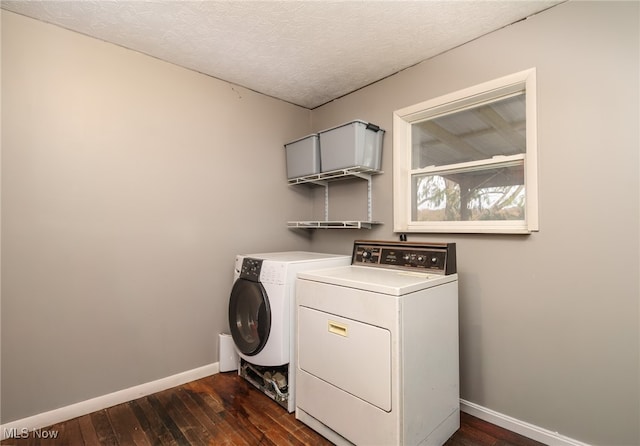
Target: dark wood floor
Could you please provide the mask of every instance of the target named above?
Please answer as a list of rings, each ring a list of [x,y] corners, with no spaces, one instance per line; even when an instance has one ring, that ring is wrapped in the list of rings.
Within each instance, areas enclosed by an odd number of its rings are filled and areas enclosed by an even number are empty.
[[[217,374],[203,379],[64,422],[29,434],[27,438],[15,438],[2,441],[2,445],[30,446],[61,445],[233,445],[258,446],[305,445],[319,446],[332,444],[297,420],[294,415],[289,413],[234,373],[230,372]],[[462,413],[460,430],[445,444],[449,446],[541,446],[539,443]],[[18,430],[16,436],[21,437],[23,433]]]

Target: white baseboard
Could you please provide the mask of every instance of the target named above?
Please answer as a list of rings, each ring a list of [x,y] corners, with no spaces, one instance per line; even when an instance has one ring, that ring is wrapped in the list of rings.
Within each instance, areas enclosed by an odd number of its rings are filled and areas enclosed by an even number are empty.
[[[460,404],[461,411],[498,426],[540,442],[550,446],[590,446],[587,444],[579,441],[520,420],[511,417],[492,410],[471,402],[461,399]]]
[[[25,429],[30,431],[42,428],[123,403],[209,376],[219,372],[219,362],[210,364],[146,383],[87,400],[25,418],[0,425],[0,439],[4,440],[10,432],[21,432]]]

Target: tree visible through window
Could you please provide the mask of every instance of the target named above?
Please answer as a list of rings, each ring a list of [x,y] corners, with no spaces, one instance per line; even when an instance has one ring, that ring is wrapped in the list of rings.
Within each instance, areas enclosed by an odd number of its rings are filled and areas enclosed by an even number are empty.
[[[525,219],[525,199],[524,176],[520,166],[511,167],[504,167],[484,171],[479,175],[468,174],[434,175],[418,175],[414,176],[416,204],[412,220],[421,221],[520,220]]]

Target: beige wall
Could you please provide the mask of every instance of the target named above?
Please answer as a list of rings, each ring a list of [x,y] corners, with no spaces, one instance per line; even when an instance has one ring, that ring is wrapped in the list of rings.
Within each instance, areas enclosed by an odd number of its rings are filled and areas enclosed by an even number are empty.
[[[411,235],[409,240],[449,240],[457,242],[460,277],[461,387],[463,399],[585,442],[612,445],[640,444],[639,210],[638,3],[570,2],[467,44],[311,112],[80,35],[2,12],[2,423],[217,361],[215,335],[225,328],[232,257],[236,252],[309,248],[316,251],[350,253],[354,238],[396,239],[392,229],[391,111],[529,67],[537,67],[540,168],[540,232],[527,236],[467,235]],[[386,128],[382,175],[374,178],[374,218],[386,224],[372,231],[315,231],[310,239],[283,226],[286,220],[309,218],[323,206],[308,202],[306,190],[286,187],[282,142],[360,117]],[[341,184],[332,191],[334,218],[349,218],[366,210],[364,183]]]
[[[445,240],[457,242],[460,279],[461,395],[466,400],[547,429],[588,443],[606,445],[640,445],[639,338],[639,127],[639,2],[576,2],[572,1],[462,46],[313,111],[313,130],[320,130],[358,117],[392,130],[392,111],[531,67],[537,67],[540,207],[540,232],[527,236],[471,235],[409,235],[410,240]],[[374,178],[374,218],[386,223],[372,232],[315,233],[312,248],[347,252],[354,237],[396,239],[392,224],[392,132],[385,136],[382,176]],[[336,203],[358,195],[336,189]]]
[[[81,35],[2,11],[2,423],[11,421],[216,362],[218,333],[228,330],[227,305],[235,253],[307,248],[310,240],[286,228],[285,222],[310,205],[304,193],[287,188],[283,143],[310,131],[310,111]]]

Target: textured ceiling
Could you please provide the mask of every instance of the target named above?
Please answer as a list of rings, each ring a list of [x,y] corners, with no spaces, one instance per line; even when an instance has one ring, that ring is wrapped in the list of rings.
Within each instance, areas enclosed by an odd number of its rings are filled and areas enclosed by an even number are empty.
[[[555,5],[563,1],[500,1],[427,0],[345,1],[179,1],[175,0],[123,1],[14,1],[2,0],[2,8],[98,38],[308,108],[314,108],[438,54]]]

